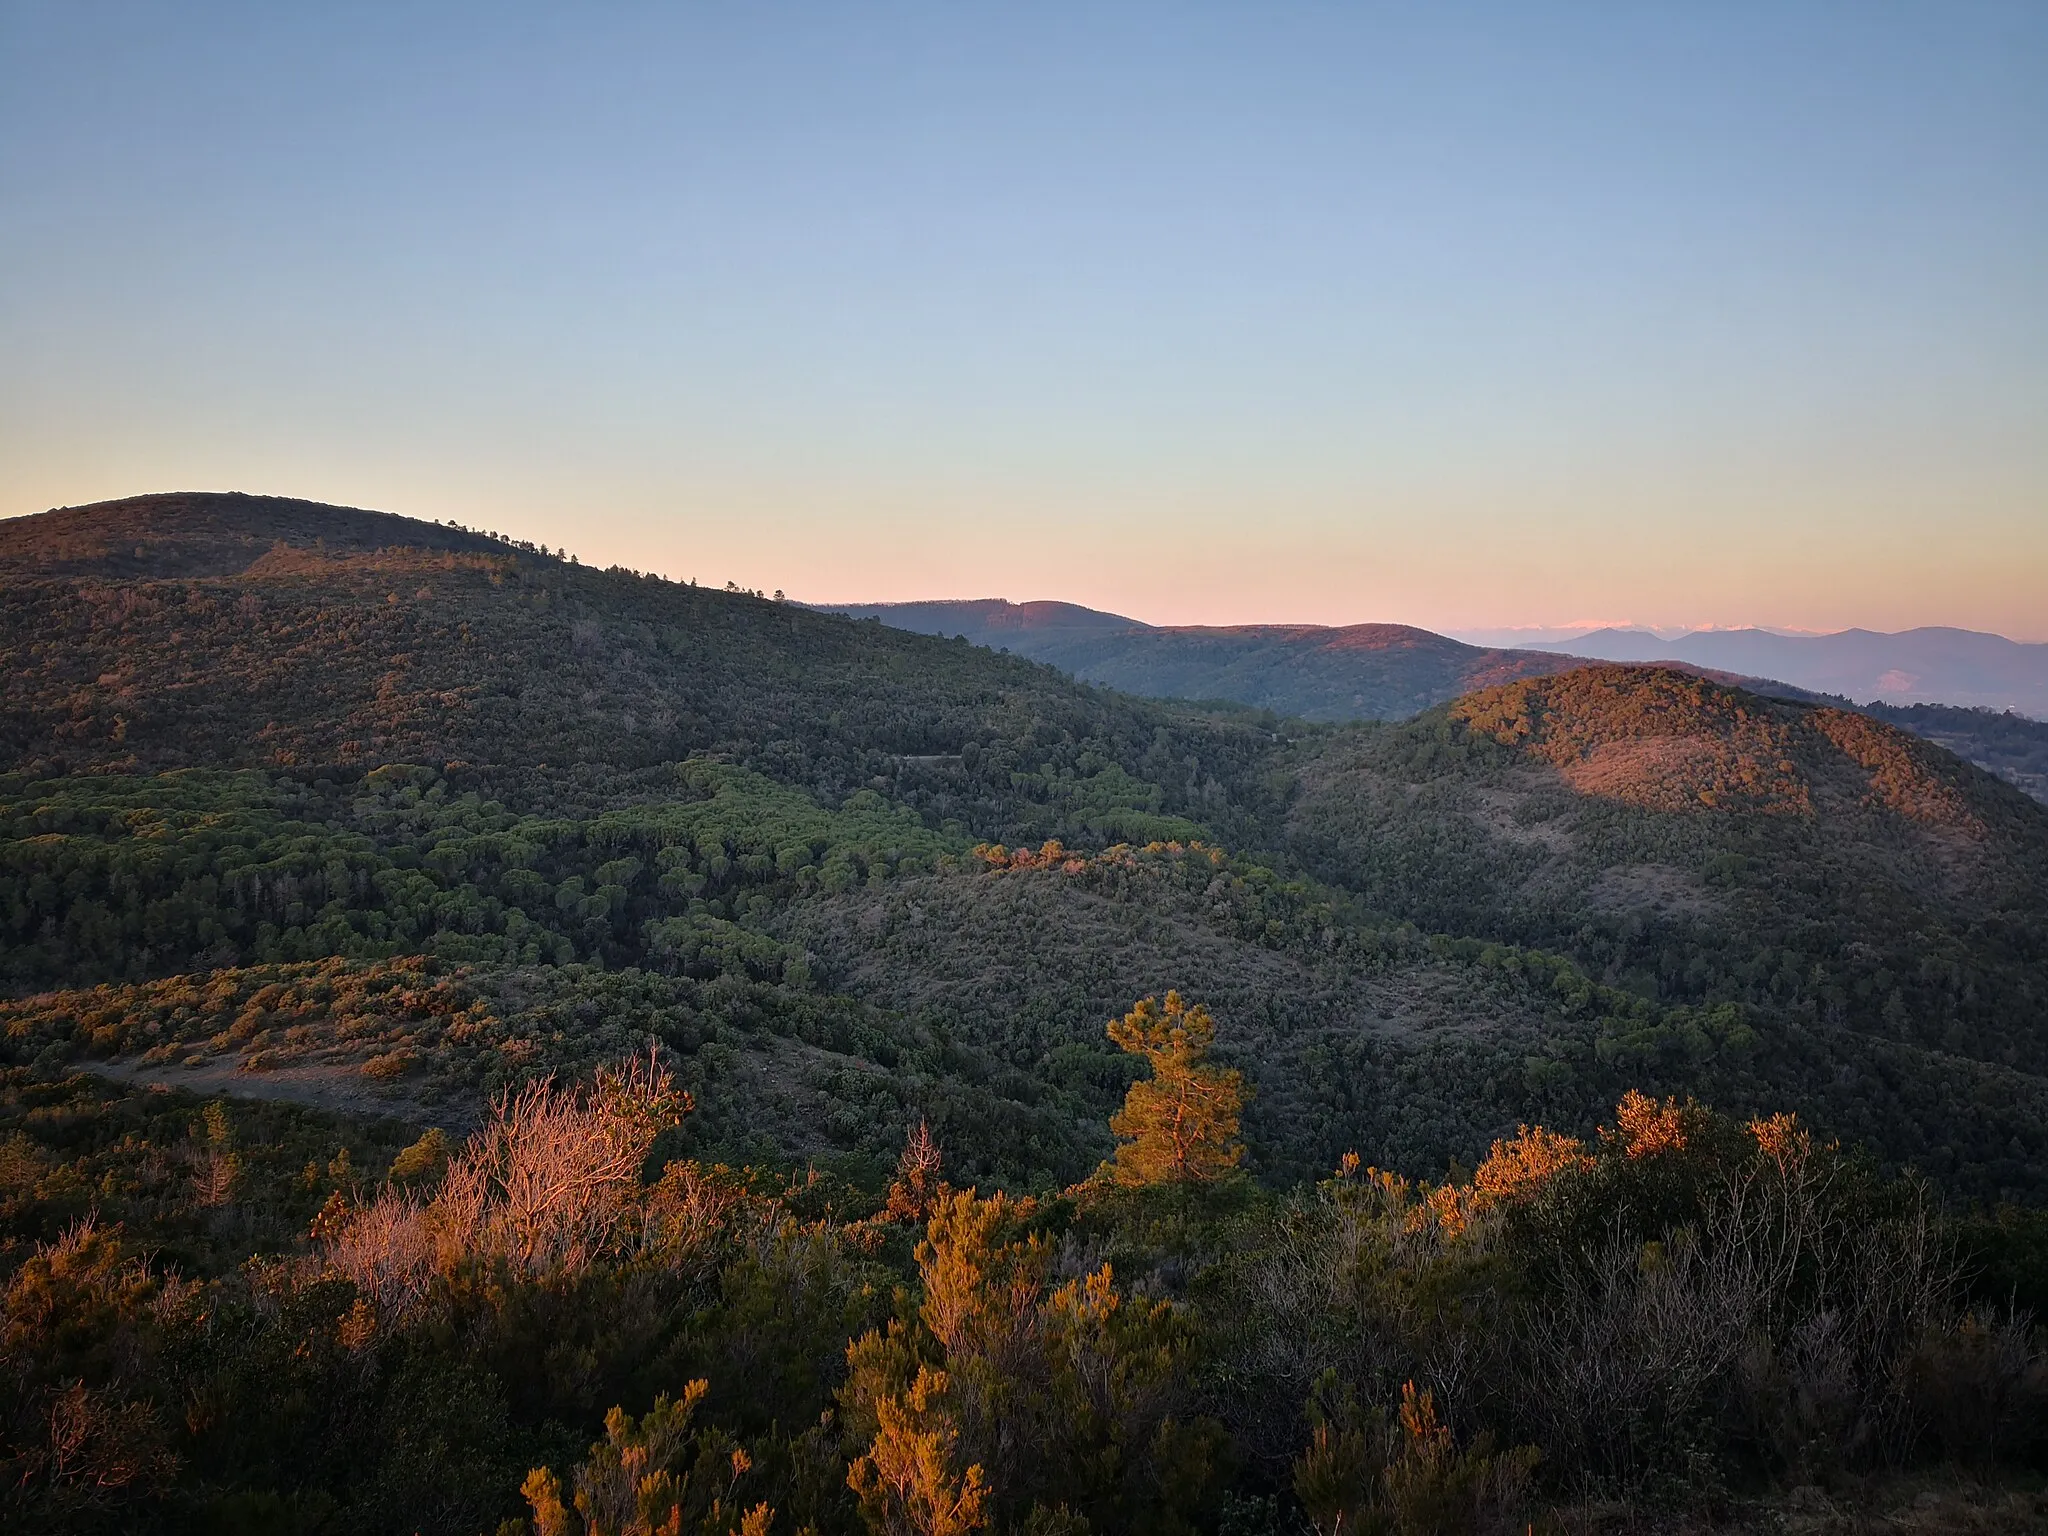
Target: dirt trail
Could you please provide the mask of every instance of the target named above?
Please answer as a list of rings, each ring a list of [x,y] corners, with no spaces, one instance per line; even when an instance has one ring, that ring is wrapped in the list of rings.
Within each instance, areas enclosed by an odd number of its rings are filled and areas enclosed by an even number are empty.
[[[370,1084],[353,1068],[333,1065],[285,1066],[262,1072],[243,1072],[233,1060],[206,1060],[195,1066],[171,1063],[145,1064],[133,1060],[93,1059],[72,1063],[76,1069],[131,1084],[177,1088],[200,1094],[280,1100],[347,1115],[387,1117],[422,1126],[437,1126],[450,1132],[466,1132],[476,1124],[476,1108],[459,1102],[427,1104],[400,1092]]]

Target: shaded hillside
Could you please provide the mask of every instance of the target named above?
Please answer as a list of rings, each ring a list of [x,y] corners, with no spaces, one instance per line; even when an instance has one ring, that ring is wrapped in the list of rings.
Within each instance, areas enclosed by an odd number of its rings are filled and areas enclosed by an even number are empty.
[[[792,908],[783,926],[854,990],[922,1021],[974,1020],[973,1039],[1106,1110],[1123,1080],[1094,1023],[1118,996],[1180,985],[1211,999],[1229,1027],[1226,1050],[1258,1088],[1245,1122],[1266,1177],[1307,1177],[1345,1148],[1397,1167],[1430,1167],[1509,1119],[1588,1126],[1602,1102],[1632,1083],[1761,1112],[1787,1101],[1836,1133],[1971,1189],[2037,1190],[2048,1149],[2048,1078],[2037,1058],[2018,1066],[1993,1028],[1974,1051],[1863,1032],[1766,997],[1759,1005],[1649,999],[1551,951],[1418,933],[1410,924],[1375,921],[1329,889],[1197,850],[1139,850],[1053,864],[1029,862],[977,876],[942,873]]]
[[[1155,629],[1111,636],[1061,636],[1036,643],[1028,653],[1096,683],[1150,696],[1229,700],[1299,718],[1320,721],[1402,718],[1462,693],[1517,678],[1567,669],[1577,661],[1525,652],[1486,650],[1405,625],[1367,624],[1332,629],[1314,626],[1257,626]]]
[[[1566,650],[1577,656],[1628,662],[1681,662],[1747,675],[1777,678],[1817,692],[1900,705],[1919,703],[2018,711],[2048,719],[2048,644],[2024,644],[1991,634],[1946,627],[1924,627],[1892,634],[1853,629],[1825,635],[1781,635],[1762,629],[1702,631],[1667,640],[1642,631],[1612,629],[1592,632],[1544,649]]]
[[[1317,871],[1428,927],[1562,949],[1604,981],[1667,1003],[1741,1005],[1776,1029],[1831,1033],[2021,1069],[2037,1082],[2048,1068],[2048,814],[2010,787],[1922,740],[1859,713],[1774,701],[1673,672],[1607,667],[1514,684],[1465,698],[1401,726],[1357,729],[1304,752],[1291,823],[1293,845]],[[1654,1031],[1605,1045],[1608,1058],[1682,1059],[1691,1044]]]
[[[1403,718],[1468,692],[1525,676],[1549,675],[1586,664],[1588,656],[1545,648],[1491,649],[1398,625],[1162,628],[1067,603],[988,600],[826,608],[916,632],[945,635],[1045,661],[1088,681],[1147,696],[1235,702],[1318,723]],[[1675,660],[1659,663],[1782,698],[1852,707],[1920,734],[2048,803],[2048,725],[2022,716],[1935,705],[1858,705],[1813,683],[1803,686],[1774,679],[1796,673],[1769,671],[1775,653],[1744,653],[1723,663]],[[1605,649],[1627,660],[1671,651],[1654,637],[1616,631]],[[1857,695],[1866,699],[1881,691],[1873,685]]]
[[[1150,697],[1227,701],[1311,721],[1402,718],[1465,692],[1520,677],[1564,670],[1578,662],[1535,652],[1480,648],[1406,625],[1370,624],[1341,627],[1286,625],[1158,627],[1066,603],[979,601],[884,604],[829,609],[920,632],[964,636],[969,641],[1044,661],[1087,681]]]
[[[861,788],[887,789],[939,822],[990,837],[1170,834],[1188,824],[1157,817],[1220,815],[1250,796],[1268,731],[1091,690],[1022,660],[733,593],[575,565],[432,524],[294,502],[184,496],[119,503],[0,523],[21,561],[8,576],[0,632],[0,771],[151,771],[203,765],[357,773],[391,761],[453,765],[462,782],[525,805],[632,798],[631,771],[713,752],[833,798]],[[170,572],[127,579],[94,574],[94,560],[126,563],[138,547]],[[44,550],[87,574],[43,576],[33,561]]]
[[[140,580],[241,574],[280,544],[338,555],[358,555],[396,546],[473,554],[504,554],[507,546],[492,536],[383,512],[332,506],[298,499],[226,493],[169,493],[144,496],[0,521],[0,582],[70,577]]]
[[[1278,729],[1277,719],[1100,691],[1021,657],[738,594],[577,566],[481,535],[300,503],[181,497],[64,513],[10,527],[0,641],[0,937],[11,1053],[52,1066],[83,1058],[143,1081],[183,1080],[459,1122],[488,1093],[554,1067],[581,1069],[638,1038],[664,1041],[702,1100],[701,1144],[744,1156],[887,1158],[917,1117],[943,1126],[961,1168],[1023,1184],[1076,1177],[1096,1159],[1127,1066],[1103,1049],[1102,1022],[1141,992],[1186,985],[1215,1006],[1222,1054],[1259,1088],[1246,1122],[1260,1170],[1293,1177],[1348,1149],[1425,1174],[1536,1117],[1586,1131],[1625,1086],[1708,1094],[1733,1109],[1790,1107],[1976,1190],[2029,1189],[2041,1181],[2040,810],[1934,749],[1856,715],[1769,703],[1668,673],[1523,680],[1398,727]],[[1276,677],[1307,652],[1453,686],[1490,654],[1407,629],[1267,633]],[[1172,655],[1209,644],[1214,632],[1159,631]],[[168,574],[121,574],[155,550]]]

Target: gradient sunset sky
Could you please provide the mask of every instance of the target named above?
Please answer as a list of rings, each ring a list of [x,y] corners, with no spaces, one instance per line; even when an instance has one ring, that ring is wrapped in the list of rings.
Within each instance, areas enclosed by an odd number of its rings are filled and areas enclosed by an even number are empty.
[[[823,600],[1056,596],[1163,622],[1399,620],[1444,629],[1607,621],[1892,628],[1942,622],[2048,641],[2048,4],[2014,3],[1331,5],[118,5],[0,0],[0,514],[173,488],[259,490],[463,521],[638,567]]]

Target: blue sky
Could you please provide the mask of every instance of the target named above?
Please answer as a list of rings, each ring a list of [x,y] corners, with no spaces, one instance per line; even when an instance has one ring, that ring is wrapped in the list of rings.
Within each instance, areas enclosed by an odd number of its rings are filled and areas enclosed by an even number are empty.
[[[1056,595],[1167,622],[1396,619],[1450,629],[1599,620],[1879,628],[1948,622],[2048,640],[2048,9],[2038,4],[1323,6],[121,6],[0,0],[0,514],[172,487],[265,490],[462,520],[637,566],[827,599]]]

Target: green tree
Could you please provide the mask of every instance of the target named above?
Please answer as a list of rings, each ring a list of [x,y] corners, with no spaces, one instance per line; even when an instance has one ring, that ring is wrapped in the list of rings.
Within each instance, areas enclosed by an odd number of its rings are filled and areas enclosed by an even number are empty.
[[[1214,1040],[1214,1022],[1204,1006],[1187,1004],[1177,992],[1169,991],[1162,1006],[1157,998],[1144,998],[1126,1016],[1107,1025],[1108,1037],[1126,1052],[1146,1058],[1153,1075],[1130,1086],[1124,1107],[1111,1121],[1111,1130],[1124,1141],[1106,1170],[1120,1185],[1211,1183],[1239,1164],[1244,1150],[1238,1139],[1240,1114],[1246,1098],[1241,1072],[1208,1064],[1206,1058]]]
[[[1187,1536],[1220,1470],[1221,1429],[1196,1413],[1191,1375],[1197,1341],[1193,1317],[1183,1307],[1118,1291],[1110,1265],[1059,1283],[1059,1246],[1035,1226],[1045,1213],[1034,1201],[966,1190],[940,1197],[917,1252],[922,1304],[849,1345],[840,1402],[855,1458],[848,1479],[875,1536],[943,1536],[979,1527],[1040,1532],[1118,1531],[1140,1536]]]
[[[764,1536],[773,1520],[773,1508],[763,1501],[748,1507],[736,1494],[753,1466],[745,1450],[717,1431],[694,1432],[691,1421],[709,1386],[704,1379],[689,1382],[680,1401],[662,1395],[639,1421],[615,1405],[605,1418],[606,1439],[591,1446],[589,1458],[573,1470],[573,1515],[558,1476],[546,1467],[531,1470],[522,1489],[532,1509],[536,1536]]]

